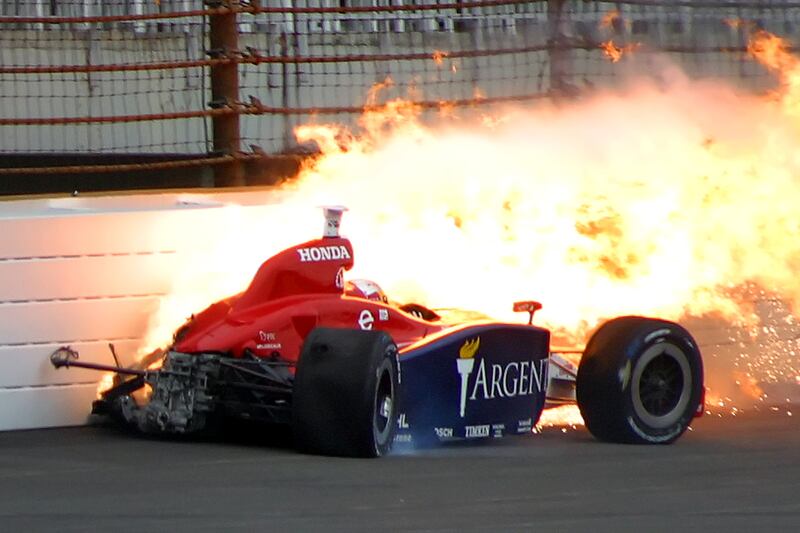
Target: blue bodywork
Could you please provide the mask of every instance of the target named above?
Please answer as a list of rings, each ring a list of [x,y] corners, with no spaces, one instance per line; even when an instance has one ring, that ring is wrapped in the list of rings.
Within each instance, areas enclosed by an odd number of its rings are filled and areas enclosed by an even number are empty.
[[[428,445],[440,442],[503,436],[509,434],[529,433],[538,420],[544,406],[548,378],[549,330],[531,326],[493,323],[467,326],[444,332],[429,340],[410,347],[400,355],[400,401],[396,444]]]

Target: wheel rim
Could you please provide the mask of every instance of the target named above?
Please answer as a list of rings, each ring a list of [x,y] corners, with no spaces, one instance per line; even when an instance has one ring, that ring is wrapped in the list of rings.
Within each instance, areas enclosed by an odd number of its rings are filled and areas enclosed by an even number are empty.
[[[644,408],[651,414],[657,417],[663,416],[674,410],[678,403],[683,389],[683,378],[680,366],[674,358],[661,354],[653,359],[644,369],[641,376],[640,389],[640,397]]]
[[[375,436],[376,444],[381,445],[385,444],[391,431],[392,427],[394,408],[394,390],[390,372],[391,368],[391,363],[382,366],[376,389],[373,422],[373,431]]]
[[[690,400],[692,385],[691,369],[686,354],[676,345],[669,343],[659,343],[647,349],[638,360],[634,370],[632,382],[632,397],[635,414],[648,426],[658,429],[663,429],[673,425],[681,419]]]

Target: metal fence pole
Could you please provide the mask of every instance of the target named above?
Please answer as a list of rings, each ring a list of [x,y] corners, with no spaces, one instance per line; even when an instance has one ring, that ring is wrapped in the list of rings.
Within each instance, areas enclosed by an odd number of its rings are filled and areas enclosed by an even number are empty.
[[[238,32],[236,12],[232,11],[209,15],[209,44],[211,57],[231,57],[238,52]],[[239,101],[239,85],[238,64],[233,62],[211,65],[210,72],[212,107],[235,107]],[[213,116],[213,150],[218,155],[237,155],[240,151],[240,120],[237,112]],[[240,161],[235,160],[228,164],[218,165],[215,169],[215,186],[239,186],[245,183],[243,166]],[[206,0],[206,4],[212,7],[237,7],[239,0]]]
[[[549,35],[548,39],[550,63],[549,67],[551,96],[555,98],[571,96],[574,92],[574,88],[570,82],[569,76],[570,70],[570,54],[568,44],[567,28],[566,0],[548,0],[548,17]]]

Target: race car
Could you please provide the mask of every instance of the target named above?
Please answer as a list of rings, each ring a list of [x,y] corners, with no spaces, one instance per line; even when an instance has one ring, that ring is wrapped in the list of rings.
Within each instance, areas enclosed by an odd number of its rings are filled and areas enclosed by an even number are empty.
[[[675,322],[629,315],[608,321],[597,329],[581,352],[578,367],[569,360],[575,351],[552,348],[549,330],[533,325],[534,314],[542,305],[532,300],[513,303],[513,310],[527,313],[527,322],[516,324],[482,319],[456,323],[419,304],[393,304],[375,282],[344,279],[354,263],[353,245],[338,233],[344,207],[326,207],[323,237],[288,248],[263,262],[245,292],[215,303],[192,317],[175,333],[172,345],[131,368],[78,361],[78,353],[65,345],[49,357],[55,368],[74,366],[114,372],[114,383],[93,405],[92,413],[116,417],[148,433],[190,433],[202,431],[212,419],[230,417],[291,426],[295,447],[311,454],[378,458],[389,453],[394,445],[426,446],[449,441],[484,439],[531,433],[544,408],[576,401],[588,429],[598,440],[629,443],[670,443],[679,438],[703,407],[703,366],[698,346],[690,334]],[[149,369],[156,360],[162,361],[159,368]]]

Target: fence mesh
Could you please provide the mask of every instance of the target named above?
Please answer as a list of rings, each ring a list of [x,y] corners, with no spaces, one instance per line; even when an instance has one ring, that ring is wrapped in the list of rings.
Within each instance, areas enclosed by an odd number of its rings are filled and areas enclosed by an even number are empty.
[[[214,151],[212,129],[215,114],[241,114],[240,146],[257,145],[270,154],[295,150],[293,126],[312,120],[350,122],[359,114],[375,84],[385,84],[377,102],[401,96],[433,109],[439,105],[481,105],[579,93],[591,88],[619,83],[631,69],[626,56],[636,57],[639,64],[669,59],[691,76],[720,77],[748,90],[762,91],[775,85],[773,77],[745,54],[748,35],[757,27],[793,39],[800,16],[800,1],[650,0],[595,2],[564,0],[489,0],[466,2],[439,2],[432,0],[284,0],[280,2],[175,0],[0,0],[0,153],[82,152],[207,154]],[[236,12],[238,50],[210,50],[209,22],[222,8]],[[238,63],[239,91],[222,104],[211,105],[210,74],[215,63]]]
[[[179,63],[204,59],[207,28],[202,16],[137,21],[136,16],[185,11],[197,6],[198,2],[67,1],[41,1],[19,0],[1,2],[0,47],[1,140],[3,152],[73,152],[204,153],[210,150],[207,117],[163,119],[159,116],[179,112],[205,111],[207,99],[207,66],[179,68]],[[62,17],[75,17],[75,22],[47,23]],[[112,16],[135,17],[127,20],[108,20]]]
[[[246,117],[243,123],[245,136],[254,142],[272,141],[272,149],[291,149],[293,126],[323,109],[327,120],[347,121],[363,105],[372,87],[380,85],[377,102],[400,97],[432,108],[441,102],[451,104],[473,104],[540,97],[549,93],[547,2],[527,1],[482,6],[428,9],[388,9],[376,12],[355,12],[344,9],[335,13],[259,13],[245,18],[242,42],[279,61],[265,65],[248,65],[243,68],[241,92],[271,106],[293,111],[274,122],[259,117]],[[323,8],[331,2],[308,2],[308,7]],[[371,2],[353,3],[352,7],[370,7]]]
[[[628,72],[622,64],[610,61],[608,45],[613,43],[613,49],[637,57],[640,65],[649,61],[668,61],[678,66],[690,77],[723,79],[742,89],[762,91],[774,86],[775,77],[746,53],[750,36],[761,28],[796,43],[796,29],[800,16],[800,3],[785,1],[730,1],[726,0],[678,1],[629,0],[620,2],[568,2],[570,36],[573,42],[571,76],[578,83],[584,79],[594,83],[612,83]]]

